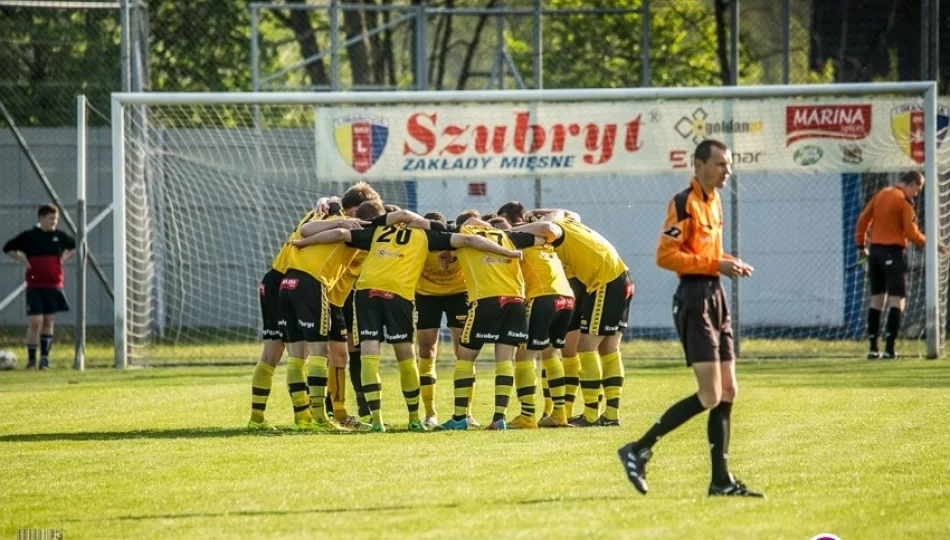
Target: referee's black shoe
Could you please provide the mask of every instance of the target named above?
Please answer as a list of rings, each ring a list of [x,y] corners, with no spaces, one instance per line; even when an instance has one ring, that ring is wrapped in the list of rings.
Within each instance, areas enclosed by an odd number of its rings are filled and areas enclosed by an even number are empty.
[[[733,479],[732,483],[720,486],[712,483],[710,484],[708,494],[710,496],[731,496],[742,497],[765,498],[764,493],[753,491],[747,488],[745,484],[737,479]]]
[[[624,468],[627,478],[642,495],[648,493],[648,485],[646,481],[646,464],[652,456],[652,451],[648,448],[642,449],[638,451],[634,447],[634,443],[630,443],[618,449],[618,456]]]

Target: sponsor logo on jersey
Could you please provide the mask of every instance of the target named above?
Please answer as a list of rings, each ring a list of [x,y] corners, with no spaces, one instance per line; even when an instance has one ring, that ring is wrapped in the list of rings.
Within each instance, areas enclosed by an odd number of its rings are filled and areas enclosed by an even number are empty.
[[[283,278],[280,284],[280,290],[295,290],[299,283],[299,279],[295,278]]]
[[[499,305],[502,308],[506,305],[510,303],[515,304],[523,304],[526,299],[519,297],[515,297],[504,296],[498,297]]]

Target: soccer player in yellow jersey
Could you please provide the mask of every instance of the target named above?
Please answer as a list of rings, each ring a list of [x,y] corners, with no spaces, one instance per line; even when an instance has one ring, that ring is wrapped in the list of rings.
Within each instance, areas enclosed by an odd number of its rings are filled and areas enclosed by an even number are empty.
[[[495,343],[495,409],[489,429],[507,430],[505,415],[514,382],[513,358],[516,348],[527,340],[524,282],[520,266],[515,260],[490,256],[471,249],[459,249],[456,253],[464,272],[469,304],[468,313],[461,333],[454,376],[455,410],[452,418],[441,425],[442,429],[465,430],[469,427],[466,417],[469,404],[470,389],[474,382],[474,363],[483,345],[487,343]],[[497,230],[488,223],[475,218],[476,212],[470,211],[459,215],[455,224],[463,234],[482,236],[508,249],[528,248],[543,241],[529,234]]]
[[[279,302],[280,323],[286,339],[289,355],[287,371],[288,386],[295,411],[295,430],[309,429],[315,431],[337,431],[346,429],[327,416],[324,404],[328,374],[328,341],[330,330],[330,312],[327,294],[357,253],[357,249],[342,245],[314,245],[291,251],[287,271],[280,285]],[[292,235],[292,244],[311,233],[317,224],[311,220]],[[359,207],[358,218],[369,219],[382,210],[377,201],[375,206]],[[327,215],[326,219],[349,223],[344,217]]]
[[[359,381],[360,365],[358,342],[355,338],[354,319],[354,286],[361,270],[362,263],[366,256],[366,252],[359,251],[328,294],[331,312],[331,332],[329,337],[330,359],[330,370],[328,384],[327,406],[333,410],[334,418],[343,426],[359,431],[367,431],[372,426],[363,420],[368,420],[370,413]],[[350,379],[356,394],[359,417],[349,415],[345,406],[345,370],[348,358],[350,365]]]
[[[574,295],[559,258],[549,243],[524,249],[520,264],[526,288],[528,331],[527,343],[518,348],[515,359],[515,382],[522,413],[509,423],[508,427],[514,429],[532,429],[540,427],[569,427],[568,416],[565,408],[563,367],[556,351],[564,347],[575,304]],[[548,394],[552,400],[552,412],[539,422],[535,418],[535,403],[537,382],[535,359],[540,351],[543,370],[548,379]],[[510,229],[511,225],[503,216],[491,221],[492,225],[502,230]]]
[[[279,318],[279,287],[289,264],[290,252],[294,249],[287,239],[274,258],[270,269],[265,274],[259,285],[259,296],[263,325],[262,334],[264,345],[261,357],[255,368],[252,378],[252,394],[251,417],[247,425],[249,430],[269,430],[276,429],[263,417],[271,389],[274,370],[281,358],[284,350],[284,335],[278,324]],[[358,184],[347,191],[349,207],[343,205],[344,212],[353,216],[363,197],[378,196],[367,184]],[[315,217],[319,218],[329,212],[330,198],[320,198],[314,209],[308,212],[298,223],[293,232],[296,233],[300,227]],[[353,225],[345,222],[318,221],[326,229]]]
[[[443,314],[451,333],[454,355],[467,311],[466,287],[460,265],[453,253],[449,252],[428,253],[416,290],[415,305],[417,316],[416,329],[418,341],[418,360],[419,364],[422,402],[425,410],[424,424],[428,430],[435,428],[438,424],[435,402],[436,377],[435,362],[437,356],[439,337]],[[439,211],[425,214],[425,219],[446,224],[446,218]],[[476,422],[470,417],[470,424]]]
[[[313,236],[296,244],[317,243],[348,246],[368,251],[356,287],[356,315],[362,358],[362,384],[372,415],[373,431],[385,431],[381,410],[381,383],[379,375],[380,342],[384,340],[392,344],[398,363],[402,392],[407,403],[410,431],[426,431],[419,417],[420,380],[414,352],[413,299],[427,253],[465,246],[503,257],[519,257],[521,253],[476,236],[448,233],[439,222],[431,222],[412,212],[402,210],[386,214],[373,220],[371,228],[353,231],[338,229]]]
[[[627,326],[630,301],[633,295],[634,285],[627,268],[614,247],[600,234],[581,223],[577,214],[563,210],[534,210],[533,215],[542,216],[540,222],[523,225],[519,229],[539,235],[551,244],[563,263],[570,266],[576,277],[586,287],[584,297],[577,302],[581,315],[581,334],[578,346],[580,361],[580,384],[585,404],[584,415],[570,419],[572,424],[581,427],[596,426],[620,426],[619,411],[624,375],[623,366],[619,348],[623,329]],[[599,409],[599,396],[601,384],[606,398],[606,409],[601,416]]]

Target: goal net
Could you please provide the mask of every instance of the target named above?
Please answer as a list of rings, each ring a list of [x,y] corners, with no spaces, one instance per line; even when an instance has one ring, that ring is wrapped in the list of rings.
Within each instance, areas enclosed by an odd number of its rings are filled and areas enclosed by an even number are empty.
[[[727,282],[743,356],[862,355],[869,294],[853,241],[856,218],[872,195],[910,170],[924,170],[929,183],[914,203],[922,230],[950,241],[950,144],[945,144],[950,102],[931,100],[931,83],[902,84],[634,90],[336,94],[116,94],[113,99],[114,191],[118,198],[115,236],[117,365],[174,361],[251,361],[259,354],[258,282],[295,223],[321,196],[339,194],[356,181],[369,182],[388,202],[423,213],[437,210],[450,218],[470,207],[489,213],[511,199],[532,206],[569,208],[614,244],[630,268],[636,287],[626,337],[641,343],[649,356],[680,356],[669,308],[677,278],[654,264],[654,250],[669,198],[686,188],[692,173],[692,151],[703,138],[718,138],[734,148],[734,178],[723,192],[725,248],[756,266],[755,276],[738,284]],[[946,320],[947,267],[934,248],[908,250],[909,292],[903,328],[905,354],[938,354]]]

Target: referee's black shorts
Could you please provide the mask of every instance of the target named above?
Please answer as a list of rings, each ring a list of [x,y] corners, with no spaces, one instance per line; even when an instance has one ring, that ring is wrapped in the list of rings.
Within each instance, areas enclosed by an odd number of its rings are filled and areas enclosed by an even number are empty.
[[[890,296],[907,297],[907,265],[905,249],[901,246],[872,244],[869,249],[867,271],[871,294],[876,295],[885,293]]]
[[[733,334],[728,304],[724,291],[718,277],[712,276],[688,275],[682,277],[673,298],[673,317],[677,333],[684,349],[687,365],[703,362],[728,362],[734,360]]]

